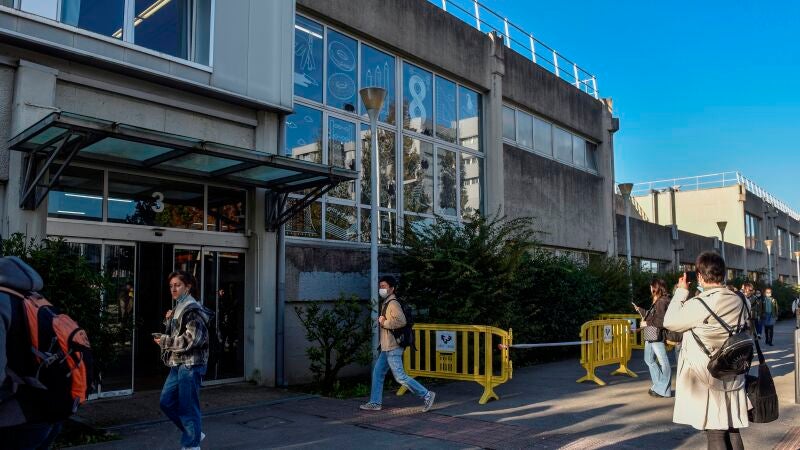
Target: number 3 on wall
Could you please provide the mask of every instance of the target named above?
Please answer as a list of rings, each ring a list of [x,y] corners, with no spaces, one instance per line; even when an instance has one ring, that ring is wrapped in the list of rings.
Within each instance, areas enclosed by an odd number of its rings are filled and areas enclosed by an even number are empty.
[[[163,202],[164,198],[164,194],[160,192],[153,192],[152,197],[156,200],[151,208],[153,211],[158,213],[163,211],[164,210],[164,206]]]

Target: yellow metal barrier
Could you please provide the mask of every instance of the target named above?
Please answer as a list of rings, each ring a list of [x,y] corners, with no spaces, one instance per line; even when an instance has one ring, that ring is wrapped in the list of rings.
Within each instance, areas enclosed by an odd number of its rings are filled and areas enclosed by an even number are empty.
[[[633,377],[638,376],[628,368],[627,365],[631,355],[630,334],[630,323],[623,319],[610,319],[608,320],[597,320],[584,323],[581,328],[580,339],[586,343],[581,345],[581,365],[586,369],[587,374],[575,382],[592,381],[602,386],[606,384],[594,374],[597,367],[618,363],[620,367],[612,373],[612,375],[623,374]]]
[[[413,326],[417,351],[407,347],[404,356],[404,368],[410,377],[427,377],[465,381],[474,381],[484,387],[484,391],[478,403],[485,404],[491,397],[499,401],[499,397],[494,391],[495,387],[511,379],[513,370],[509,354],[509,347],[512,343],[512,329],[507,331],[490,326],[443,324],[424,324],[418,323]],[[403,395],[407,390],[405,386],[401,386],[396,395]],[[499,368],[495,374],[495,359],[499,355]],[[498,349],[498,344],[502,344],[502,348]]]
[[[631,332],[629,336],[632,349],[637,349],[644,350],[644,340],[640,328],[641,316],[636,313],[631,314],[601,314],[598,316],[598,320],[616,319],[623,319],[628,320],[631,324]]]

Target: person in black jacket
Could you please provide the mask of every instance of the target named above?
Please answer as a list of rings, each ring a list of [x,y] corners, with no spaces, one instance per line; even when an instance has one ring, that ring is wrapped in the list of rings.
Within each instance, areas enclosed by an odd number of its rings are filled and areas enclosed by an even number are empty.
[[[665,281],[655,277],[650,284],[651,297],[653,302],[649,310],[637,306],[637,310],[643,318],[641,325],[642,331],[645,335],[646,339],[644,351],[644,358],[651,376],[652,384],[649,394],[654,397],[665,398],[672,397],[671,382],[671,368],[666,349],[663,322],[670,300]],[[647,327],[655,327],[648,330],[644,329]]]

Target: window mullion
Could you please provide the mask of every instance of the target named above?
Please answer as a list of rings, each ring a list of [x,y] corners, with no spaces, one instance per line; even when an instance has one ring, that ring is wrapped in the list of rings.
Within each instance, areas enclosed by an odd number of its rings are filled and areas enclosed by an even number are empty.
[[[125,0],[124,12],[123,29],[123,36],[122,40],[125,42],[133,43],[134,41],[135,25],[134,27],[135,15],[135,0]]]

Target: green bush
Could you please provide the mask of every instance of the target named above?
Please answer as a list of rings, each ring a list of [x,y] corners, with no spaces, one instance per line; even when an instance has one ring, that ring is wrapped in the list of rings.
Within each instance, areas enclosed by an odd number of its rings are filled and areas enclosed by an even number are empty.
[[[355,297],[348,298],[341,296],[330,308],[318,302],[309,302],[305,307],[295,306],[295,311],[306,331],[306,339],[316,345],[306,348],[306,354],[311,362],[310,369],[324,394],[329,394],[337,390],[338,374],[341,369],[353,363],[368,364],[372,360],[370,319],[362,303]]]
[[[117,359],[115,344],[122,341],[123,336],[130,333],[130,328],[115,326],[107,318],[107,303],[103,301],[103,295],[111,285],[108,279],[89,265],[85,258],[73,251],[63,239],[46,239],[39,241],[26,239],[24,235],[17,233],[6,239],[0,239],[0,253],[4,256],[19,256],[40,274],[44,282],[44,286],[41,292],[59,311],[70,316],[86,331],[90,341],[95,362],[95,371],[101,373],[104,369],[113,365]]]

